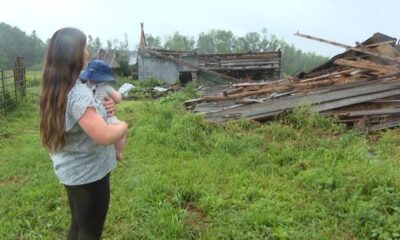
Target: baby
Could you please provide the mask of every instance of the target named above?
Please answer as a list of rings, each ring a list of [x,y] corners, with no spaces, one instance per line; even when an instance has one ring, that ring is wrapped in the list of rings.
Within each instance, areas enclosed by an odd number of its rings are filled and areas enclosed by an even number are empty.
[[[79,79],[87,81],[87,85],[93,92],[96,99],[102,102],[106,96],[112,98],[115,103],[119,103],[122,99],[122,95],[109,84],[115,83],[115,78],[113,77],[113,73],[111,69],[105,61],[96,59],[89,62],[86,70],[81,72]],[[115,143],[116,156],[117,160],[123,160],[122,151],[123,147],[125,143],[125,136]],[[107,122],[109,124],[116,124],[119,120],[114,116],[108,117]]]

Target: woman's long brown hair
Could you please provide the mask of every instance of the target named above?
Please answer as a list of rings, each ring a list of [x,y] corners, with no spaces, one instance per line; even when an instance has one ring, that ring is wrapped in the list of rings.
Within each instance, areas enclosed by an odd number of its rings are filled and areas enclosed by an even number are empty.
[[[40,101],[40,129],[41,141],[44,147],[51,153],[60,149],[65,144],[65,120],[67,100],[68,93],[74,85],[84,64],[84,53],[86,45],[86,37],[84,33],[77,29],[73,28],[63,28],[54,33],[51,39],[47,50],[43,72]]]

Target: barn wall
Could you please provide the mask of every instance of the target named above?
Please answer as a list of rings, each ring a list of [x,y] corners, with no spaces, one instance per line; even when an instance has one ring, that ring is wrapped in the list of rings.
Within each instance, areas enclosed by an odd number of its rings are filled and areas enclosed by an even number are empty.
[[[170,84],[176,83],[179,79],[179,72],[192,71],[197,71],[196,69],[186,66],[181,66],[167,60],[160,59],[156,57],[151,56],[147,54],[138,54],[138,80],[154,79],[158,79]],[[197,58],[193,56],[183,56],[178,60],[190,63],[197,66]]]

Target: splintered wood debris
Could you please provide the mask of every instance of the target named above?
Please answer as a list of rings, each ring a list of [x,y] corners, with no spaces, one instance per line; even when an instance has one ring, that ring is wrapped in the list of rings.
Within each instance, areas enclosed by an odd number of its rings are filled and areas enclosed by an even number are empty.
[[[341,122],[351,125],[355,125],[372,130],[377,130],[400,125],[400,45],[396,39],[379,33],[375,34],[370,38],[354,47],[298,33],[296,35],[346,48],[345,52],[334,57],[327,62],[312,70],[287,79],[266,82],[250,83],[238,83],[230,85],[204,87],[202,98],[189,100],[185,104],[187,109],[197,113],[202,113],[205,119],[212,122],[221,122],[233,119],[246,118],[258,121],[264,121],[272,119],[277,115],[292,109],[302,104],[310,104],[312,109],[324,115],[336,115]]]

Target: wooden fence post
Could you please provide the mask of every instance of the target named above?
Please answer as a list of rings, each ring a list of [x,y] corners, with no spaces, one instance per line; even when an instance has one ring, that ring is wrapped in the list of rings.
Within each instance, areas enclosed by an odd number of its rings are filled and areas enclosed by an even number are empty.
[[[15,88],[16,91],[19,90],[22,95],[25,95],[26,86],[25,81],[23,62],[23,57],[16,57],[15,64],[14,74]]]

